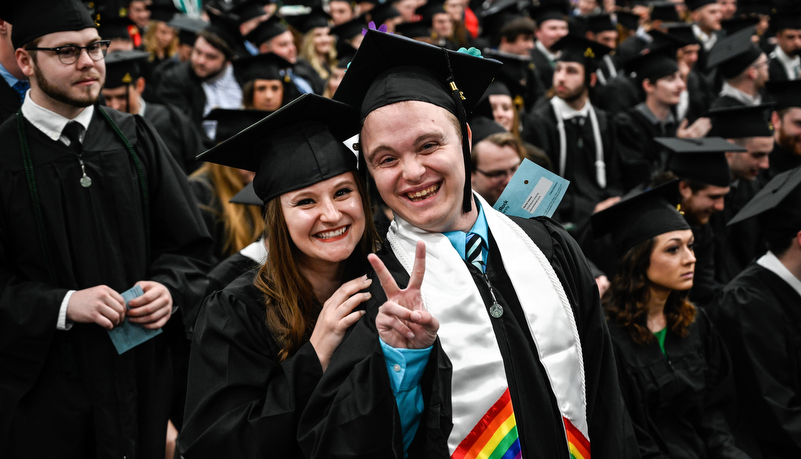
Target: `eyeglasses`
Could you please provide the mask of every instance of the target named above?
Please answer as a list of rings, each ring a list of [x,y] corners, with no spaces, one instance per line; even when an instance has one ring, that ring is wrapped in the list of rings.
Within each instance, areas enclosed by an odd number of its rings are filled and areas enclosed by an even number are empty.
[[[103,59],[110,44],[110,40],[100,40],[85,46],[69,45],[52,48],[26,48],[27,50],[46,51],[52,51],[57,55],[61,63],[67,65],[73,64],[79,60],[82,50],[86,50],[89,57],[94,61],[99,61]]]
[[[493,171],[486,172],[479,169],[475,170],[480,173],[486,177],[491,180],[498,180],[503,178],[507,176],[513,176],[518,169],[519,168],[519,164],[509,169]]]

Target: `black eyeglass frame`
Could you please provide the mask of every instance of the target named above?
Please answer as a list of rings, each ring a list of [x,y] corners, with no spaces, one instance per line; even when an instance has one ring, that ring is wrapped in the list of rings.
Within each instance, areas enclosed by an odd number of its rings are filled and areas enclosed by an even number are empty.
[[[81,53],[81,51],[86,50],[87,54],[92,60],[96,62],[104,59],[111,42],[111,40],[98,40],[86,46],[70,45],[66,45],[58,47],[48,48],[41,47],[31,48],[24,48],[29,51],[52,51],[58,56],[59,60],[62,64],[69,65],[73,64],[79,60]],[[63,53],[66,48],[74,48],[78,50],[74,55],[74,59],[70,62],[65,62],[63,58],[67,58],[71,54]],[[93,57],[89,48],[100,45],[101,56],[98,58]]]
[[[475,171],[480,173],[486,177],[491,180],[497,180],[507,176],[513,176],[517,171],[522,163],[519,163],[516,167],[502,170],[498,171],[492,171],[488,172],[481,170],[477,168],[474,169]]]

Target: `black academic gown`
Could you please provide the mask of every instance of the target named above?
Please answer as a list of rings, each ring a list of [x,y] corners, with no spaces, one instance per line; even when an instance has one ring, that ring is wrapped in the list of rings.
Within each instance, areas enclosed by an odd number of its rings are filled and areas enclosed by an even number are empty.
[[[13,116],[21,107],[20,99],[18,93],[9,86],[5,79],[0,78],[0,123]]]
[[[83,142],[82,157],[92,184],[88,189],[80,186],[81,169],[75,154],[25,121],[24,127],[31,154],[45,237],[40,239],[23,163],[16,117],[0,125],[0,141],[5,147],[0,159],[0,375],[0,457],[149,458],[164,455],[166,422],[170,403],[170,364],[162,334],[119,356],[105,329],[93,323],[75,323],[69,331],[56,331],[58,312],[67,291],[106,285],[121,293],[140,280],[152,280],[165,285],[187,318],[194,318],[196,307],[206,289],[205,275],[211,244],[182,173],[151,126],[140,117],[106,110],[136,151],[142,169],[149,202],[143,203],[137,168],[128,151],[100,114],[104,108],[97,106]],[[149,226],[144,221],[144,207],[149,208]]]
[[[530,51],[530,54],[536,70],[536,74],[540,80],[540,85],[546,93],[553,86],[554,64],[536,47]]]
[[[712,102],[710,106],[710,109],[743,107],[747,105],[731,96],[725,95],[718,95]]]
[[[776,57],[771,57],[768,62],[769,78],[770,81],[787,81],[791,79],[791,78],[788,74],[786,69],[779,59]]]
[[[801,166],[801,154],[798,154],[788,151],[782,147],[776,142],[774,142],[774,148],[769,156],[770,165],[769,169],[765,172],[765,178],[769,180],[779,174],[788,170]]]
[[[202,127],[203,117],[206,101],[206,95],[201,85],[202,81],[195,75],[190,62],[185,62],[176,65],[164,72],[157,89],[155,102],[172,105],[183,112],[189,119],[198,133],[203,136],[204,142],[210,142],[205,136],[205,132]]]
[[[185,427],[179,438],[179,450],[185,459],[206,458],[303,458],[296,439],[298,419],[310,395],[323,373],[316,353],[310,342],[306,342],[300,349],[282,363],[278,358],[279,348],[266,326],[263,294],[253,284],[256,271],[249,271],[225,288],[208,297],[198,318],[190,360]]]
[[[596,204],[610,197],[619,196],[623,193],[619,167],[616,126],[610,116],[602,110],[596,109],[604,157],[607,183],[604,189],[598,184],[595,164],[596,158],[596,146],[592,127],[589,117],[582,123],[570,120],[565,120],[566,155],[565,178],[571,182],[559,207],[560,221],[581,225],[587,221],[592,213]],[[560,141],[553,106],[549,103],[541,103],[536,110],[524,119],[523,140],[542,149],[548,156],[557,171],[560,163]]]
[[[798,307],[801,303],[801,295],[777,275],[756,263],[752,263],[724,289],[712,315],[730,351],[734,367],[734,375],[742,413],[736,425],[736,432],[752,435],[756,445],[746,451],[754,458],[788,459],[801,457],[801,340],[801,312]]]
[[[239,252],[225,259],[219,263],[209,272],[208,277],[209,282],[207,292],[207,296],[218,290],[221,290],[230,283],[246,272],[259,267],[259,263]]]
[[[596,86],[593,90],[591,96],[593,105],[613,115],[618,113],[627,111],[641,102],[640,95],[634,81],[627,74],[621,73],[615,77],[608,81],[606,85],[600,86]]]
[[[696,69],[692,69],[687,77],[687,90],[689,94],[689,106],[684,117],[690,125],[699,118],[705,115],[709,108],[713,97],[712,90],[707,81]]]
[[[695,321],[690,325],[686,338],[667,330],[664,356],[657,341],[644,345],[636,344],[625,328],[613,321],[609,325],[620,375],[621,388],[636,431],[642,457],[646,459],[654,458],[675,459],[725,458],[749,459],[747,455],[737,448],[724,412],[734,401],[732,395],[731,364],[722,339],[702,310],[698,310]]]
[[[190,120],[174,106],[157,104],[147,102],[144,116],[156,129],[175,160],[187,175],[197,169],[201,163],[194,158],[205,150],[200,135]]]
[[[693,248],[696,259],[695,272],[689,298],[695,305],[707,306],[712,302],[715,296],[724,285],[717,282],[715,278],[715,253],[714,232],[711,225],[707,224],[692,224],[690,225],[694,235],[694,244]]]
[[[615,117],[616,124],[621,127],[618,131],[618,144],[620,149],[621,167],[624,189],[627,191],[644,182],[649,181],[654,173],[663,171],[668,163],[670,154],[653,139],[657,137],[676,137],[677,125],[672,123],[666,125],[653,123],[637,108],[633,108],[625,112],[618,113]]]
[[[321,95],[324,93],[326,80],[312,67],[311,63],[300,57],[291,70],[298,76],[309,82],[315,94]]]
[[[725,197],[724,210],[713,214],[710,219],[710,224],[713,230],[715,238],[715,259],[716,279],[719,284],[726,285],[744,269],[753,260],[765,252],[765,242],[761,239],[760,226],[756,219],[751,219],[743,221],[731,226],[726,225],[753,197],[763,187],[758,180],[751,181],[740,179],[732,184],[730,191]]]
[[[371,285],[372,299],[366,304],[367,314],[356,324],[337,350],[301,418],[299,440],[307,457],[378,458],[403,457],[403,445],[397,409],[375,327],[376,308],[387,299],[378,283]],[[638,458],[636,442],[620,393],[611,344],[601,310],[596,285],[589,268],[578,247],[562,228],[548,219],[525,220],[515,218],[552,264],[563,286],[574,313],[582,345],[587,392],[587,414],[592,455],[599,458]],[[527,326],[521,308],[490,235],[487,273],[498,301],[506,311],[500,319],[491,319],[505,367],[524,458],[569,458],[562,420],[554,396]],[[409,458],[448,458],[447,438],[451,430],[451,363],[436,341],[421,381],[425,406],[417,433],[409,449]],[[393,253],[384,248],[378,254],[400,287],[407,285],[409,277]],[[487,308],[493,303],[483,275],[474,270],[473,277]]]

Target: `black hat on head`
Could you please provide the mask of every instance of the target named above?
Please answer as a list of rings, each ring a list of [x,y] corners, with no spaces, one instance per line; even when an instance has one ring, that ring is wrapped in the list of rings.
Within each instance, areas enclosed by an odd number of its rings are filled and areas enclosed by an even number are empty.
[[[801,166],[796,168],[780,173],[764,186],[734,217],[727,225],[733,225],[747,219],[756,217],[760,224],[760,228],[766,240],[773,241],[793,238],[801,229]]]
[[[673,23],[669,24],[663,24],[662,27],[666,30],[666,34],[674,38],[677,44],[679,42],[681,47],[695,44],[700,44],[692,29],[692,25],[684,23]]]
[[[772,27],[777,31],[788,29],[801,30],[801,12],[798,8],[795,8],[787,10],[779,9],[771,18],[770,22]]]
[[[362,33],[362,29],[367,29],[368,25],[363,15],[354,18],[348,21],[333,27],[330,30],[330,34],[337,37],[337,44],[345,42]]]
[[[472,117],[470,124],[472,135],[472,145],[474,146],[491,135],[501,133],[506,133],[507,131],[499,124],[492,119],[482,116]]]
[[[306,14],[291,16],[285,16],[285,21],[303,34],[305,34],[315,28],[320,28],[329,27],[329,21],[332,17],[322,9],[321,5],[320,7],[314,7]]]
[[[253,182],[251,181],[230,199],[228,203],[251,205],[262,207],[264,206],[264,202],[257,196],[254,187]]]
[[[168,22],[179,12],[172,3],[161,3],[157,4],[154,4],[149,7],[150,13],[151,11],[150,20],[155,21]]]
[[[611,233],[613,244],[620,255],[624,254],[630,249],[643,242],[659,235],[673,231],[690,229],[690,227],[676,206],[680,201],[680,195],[678,191],[678,181],[674,180],[667,183],[622,200],[610,207],[591,216],[591,223],[594,237],[598,238]]]
[[[721,22],[722,29],[726,31],[726,35],[730,36],[746,28],[750,28],[752,35],[756,33],[755,27],[760,21],[759,17],[755,16],[741,16],[739,17],[735,17]]]
[[[559,53],[556,61],[569,62],[574,62],[582,64],[585,68],[585,75],[587,76],[598,68],[598,63],[604,55],[610,53],[612,49],[604,45],[580,36],[571,35],[567,35],[556,42],[551,48]]]
[[[360,109],[362,119],[375,109],[402,101],[420,101],[438,106],[454,114],[460,123],[463,139],[462,143],[465,171],[469,170],[470,158],[467,134],[466,117],[477,103],[501,66],[500,62],[446,49],[398,36],[369,30],[362,43],[334,97],[338,100]],[[463,207],[465,213],[471,209],[472,194],[468,176],[466,174]]]
[[[257,172],[253,182],[256,194],[265,203],[287,192],[297,190],[350,171],[356,171],[356,157],[342,142],[358,133],[360,127],[358,110],[344,104],[313,94],[305,94],[292,102],[222,143],[200,155],[197,159]]]
[[[596,15],[591,15],[586,18],[587,26],[587,31],[594,33],[598,33],[608,31],[617,31],[617,26],[613,23],[611,15],[607,14],[594,14]]]
[[[246,0],[236,4],[224,10],[224,14],[234,23],[241,24],[257,17],[265,16],[267,13],[264,8],[263,3],[259,0]]]
[[[801,80],[789,80],[787,81],[768,81],[766,85],[766,91],[772,102],[775,102],[775,110],[783,110],[789,108],[801,108]]]
[[[691,180],[700,183],[722,187],[729,187],[731,179],[731,171],[725,155],[726,152],[738,152],[747,151],[746,149],[721,138],[711,137],[693,139],[669,138],[655,138],[655,141],[674,153],[671,158],[668,169],[682,180]]]
[[[722,77],[726,79],[734,78],[742,73],[758,59],[763,52],[752,40],[753,32],[753,28],[748,28],[740,31],[719,41],[710,51],[707,66],[709,69],[717,67]]]
[[[637,30],[641,19],[639,15],[630,12],[622,11],[616,12],[617,23],[629,30]]]
[[[36,0],[14,1],[8,1],[14,5],[9,5],[3,19],[12,24],[12,43],[15,49],[45,35],[58,32],[71,31],[78,31],[97,26],[90,16],[86,7],[79,0]]]
[[[142,65],[147,61],[150,56],[149,52],[137,50],[126,50],[124,51],[117,51],[110,53],[105,57],[106,73],[106,78],[104,87],[108,89],[113,89],[131,84],[139,78],[142,74]]]
[[[507,24],[513,20],[524,16],[519,0],[498,0],[488,8],[478,14],[480,20],[482,25],[482,34],[493,39],[498,39],[501,30]]]
[[[245,37],[248,41],[258,46],[287,31],[288,30],[284,23],[284,20],[275,14],[268,19],[259,24],[258,26]]]
[[[774,7],[772,0],[739,0],[737,6],[737,13],[744,15],[768,15],[772,14]]]
[[[769,110],[774,106],[771,104],[764,104],[757,106],[744,106],[717,108],[709,110],[708,115],[711,119],[712,123],[712,128],[709,135],[721,137],[728,139],[758,137],[772,137],[774,134],[774,129],[769,120]]]
[[[115,17],[103,20],[101,17],[97,30],[101,38],[107,40],[121,39],[126,40],[132,40],[131,31],[131,27],[138,34],[138,30],[134,22],[127,17]]]
[[[251,81],[259,79],[264,80],[280,80],[289,82],[286,70],[292,66],[292,64],[280,56],[273,53],[264,53],[251,56],[240,58],[233,61],[234,71],[237,78],[242,84]]]
[[[534,104],[530,96],[529,79],[536,77],[533,71],[535,66],[530,56],[523,56],[516,54],[503,52],[495,50],[486,50],[484,54],[484,58],[490,58],[499,61],[503,64],[494,81],[488,88],[498,88],[494,83],[502,83],[513,98],[515,105],[520,111]]]
[[[367,13],[378,28],[379,27],[390,19],[396,18],[400,16],[400,12],[394,7],[392,2],[387,1],[386,3],[378,5]]]
[[[214,13],[209,10],[209,16],[210,22],[204,30],[214,34],[227,44],[231,51],[235,54],[243,47],[243,38],[240,33],[238,24],[230,18],[226,16]],[[233,56],[228,56],[229,59]]]
[[[538,6],[531,10],[531,16],[535,21],[538,27],[544,22],[548,20],[560,20],[567,21],[570,6],[568,0],[541,0]]]
[[[201,31],[209,24],[204,21],[199,19],[194,19],[182,14],[180,14],[173,17],[173,19],[168,22],[168,25],[178,30],[179,41],[183,44],[193,46],[196,39],[197,34]]]
[[[448,14],[444,7],[444,2],[441,0],[428,0],[425,4],[421,6],[416,9],[415,14],[420,15],[422,19],[421,20],[430,24],[433,18],[437,14]]]
[[[395,29],[395,33],[412,39],[421,38],[431,38],[431,24],[423,21],[415,21],[413,22],[407,22],[396,25]]]
[[[708,5],[717,3],[717,0],[685,0],[685,5],[689,11],[694,11]]]
[[[496,79],[490,84],[482,97],[472,111],[468,118],[471,128],[473,128],[474,119],[482,117],[492,120],[494,119],[493,111],[490,101],[490,95],[504,95],[509,97],[514,101],[515,96],[514,96],[505,83]],[[473,144],[475,144],[475,132],[473,132]]]
[[[241,131],[263,119],[271,113],[266,111],[250,109],[227,109],[215,108],[205,116],[203,126],[208,136],[217,144],[218,144],[232,137]]]
[[[668,1],[651,2],[650,9],[650,20],[655,21],[657,20],[670,23],[675,22],[679,22],[680,18],[675,3]]]
[[[633,75],[639,85],[646,79],[654,83],[659,79],[675,73],[679,70],[674,46],[668,46],[661,49],[647,49],[624,64],[625,71]]]

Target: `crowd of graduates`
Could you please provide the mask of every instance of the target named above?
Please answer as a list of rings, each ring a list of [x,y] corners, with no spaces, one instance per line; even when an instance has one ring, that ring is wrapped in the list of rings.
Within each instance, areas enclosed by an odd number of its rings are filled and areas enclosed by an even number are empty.
[[[190,262],[161,258],[162,269],[150,268],[172,292],[188,290],[164,328],[163,345],[147,352],[169,349],[170,363],[156,358],[151,372],[164,371],[168,394],[148,401],[168,411],[167,457],[173,457],[186,420],[187,382],[193,391],[189,358],[195,324],[203,299],[265,261],[265,210],[253,191],[255,169],[232,161],[195,158],[309,93],[342,101],[335,94],[370,29],[503,63],[484,93],[469,102],[470,180],[473,189],[492,207],[526,158],[571,182],[553,218],[578,243],[595,281],[612,340],[620,386],[642,457],[721,458],[801,458],[801,298],[801,6],[792,0],[485,0],[366,0],[360,3],[343,0],[211,0],[201,3],[148,0],[97,0],[83,4],[104,43],[106,75],[99,104],[137,118],[104,117],[115,130],[83,144],[85,150],[126,135],[140,139],[126,146],[131,153],[161,149],[172,158],[145,158],[144,171],[160,181],[148,190],[165,201],[144,221],[173,228],[162,235],[134,234],[136,239],[160,252],[182,251]],[[18,62],[20,42],[11,35],[16,22],[30,19],[18,9],[0,7],[0,138],[21,122],[29,86]],[[34,403],[24,398],[39,374],[57,371],[29,363],[46,359],[6,350],[16,337],[0,338],[0,360],[23,369],[0,388],[12,395],[0,397],[0,410]],[[670,250],[691,275],[668,286],[657,314],[648,314],[654,300],[640,293],[645,273]],[[6,303],[24,300],[31,290],[16,278],[47,273],[61,280],[60,266],[39,267],[34,275],[8,264],[0,273],[0,298]],[[115,289],[124,289],[151,256],[131,252],[105,253],[88,239],[75,247],[106,261],[96,265],[98,280],[117,256],[133,266]],[[385,241],[394,213],[370,184],[369,192],[377,234]],[[83,368],[83,359],[128,372],[108,357],[83,348],[77,364],[59,356],[64,369]],[[57,329],[69,330],[64,314],[72,293],[58,291],[46,302],[62,305]],[[20,255],[6,223],[0,229],[0,253]],[[36,423],[28,418],[14,430],[8,418],[0,424],[0,439]],[[44,231],[34,219],[15,230],[28,235]],[[97,224],[87,235],[120,232],[118,226]],[[193,281],[194,260],[203,260],[203,282]],[[54,390],[42,405],[69,395],[68,389]],[[7,323],[28,324],[27,317],[13,315],[0,316]],[[139,206],[132,204],[113,211],[140,215]],[[51,187],[59,173],[52,171],[52,181],[38,180],[42,190]],[[43,147],[46,138],[31,137],[31,149]],[[76,214],[90,215],[94,204],[86,203]],[[65,338],[56,344],[64,349],[79,345]],[[214,246],[200,249],[205,230]],[[47,258],[50,253],[46,245],[32,257]],[[682,237],[659,240],[672,230]],[[282,167],[292,169],[292,161],[274,161]]]

